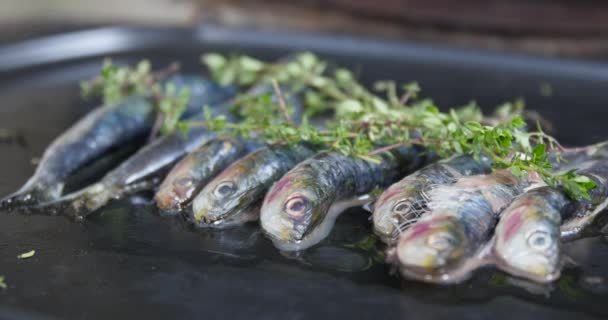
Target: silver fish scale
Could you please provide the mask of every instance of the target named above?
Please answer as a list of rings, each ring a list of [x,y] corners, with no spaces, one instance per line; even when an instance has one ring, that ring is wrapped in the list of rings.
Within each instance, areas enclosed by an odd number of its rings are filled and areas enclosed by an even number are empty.
[[[45,154],[46,167],[40,166],[45,169],[45,180],[63,179],[66,173],[71,172],[79,167],[85,162],[96,156],[108,146],[123,143],[133,136],[144,133],[148,127],[142,124],[153,120],[153,105],[141,96],[133,96],[110,108],[101,108],[88,115],[83,122],[77,123],[73,130],[66,131],[66,135],[60,137],[66,143],[60,144],[58,139],[57,144],[53,143],[47,150],[52,150],[52,153]]]
[[[303,171],[309,171],[305,174],[317,180],[318,184],[322,185],[322,189],[327,193],[334,193],[336,197],[340,198],[359,195],[370,192],[373,188],[387,185],[402,175],[403,171],[415,166],[422,161],[418,159],[417,151],[410,150],[394,151],[387,155],[381,155],[382,159],[381,163],[375,163],[361,159],[349,157],[336,152],[323,153],[319,154],[306,163],[299,167]]]
[[[442,165],[438,165],[428,169],[432,172],[421,172],[420,178],[424,180],[418,180],[416,185],[420,190],[412,202],[410,202],[408,210],[404,213],[396,214],[395,229],[393,232],[393,236],[395,239],[410,226],[417,222],[424,214],[429,212],[428,207],[428,203],[430,200],[429,192],[435,188],[442,185],[455,182],[456,180]],[[432,171],[442,171],[445,175],[442,174],[434,175]]]
[[[467,235],[473,242],[482,241],[488,238],[493,226],[496,222],[502,209],[504,209],[516,196],[524,191],[524,187],[528,184],[526,179],[516,181],[513,185],[501,184],[496,181],[490,185],[464,188],[455,185],[438,187],[431,194],[429,213],[428,214],[432,215],[438,210],[450,212],[459,220]],[[491,196],[501,202],[493,205],[487,197]],[[468,179],[478,179],[476,177]]]
[[[452,184],[456,182],[458,177],[453,174],[456,173],[466,176],[481,174],[491,171],[491,163],[489,159],[483,156],[476,160],[469,156],[459,156],[447,160],[429,165],[418,171],[415,175],[413,183],[415,188],[421,191],[416,195],[413,202],[411,203],[408,211],[402,214],[397,214],[394,223],[395,229],[392,234],[395,239],[404,231],[419,220],[420,217],[429,212],[428,207],[428,202],[430,201],[429,192],[435,188],[444,185]]]
[[[192,172],[192,177],[198,180],[204,179],[209,177],[211,173],[216,171],[221,167],[225,167],[229,163],[233,162],[239,157],[244,154],[247,148],[244,141],[237,139],[215,139],[206,144],[205,148],[194,152],[196,152],[195,168]],[[229,147],[225,148],[228,143]]]
[[[271,169],[272,176],[279,176],[288,171],[302,161],[314,154],[313,149],[305,145],[295,145],[291,146],[287,145],[281,145],[279,146],[272,146],[266,149],[263,156],[262,156],[257,159],[255,172],[258,172],[261,168],[269,166],[276,166],[272,171]],[[277,179],[271,178],[265,183],[268,186]]]

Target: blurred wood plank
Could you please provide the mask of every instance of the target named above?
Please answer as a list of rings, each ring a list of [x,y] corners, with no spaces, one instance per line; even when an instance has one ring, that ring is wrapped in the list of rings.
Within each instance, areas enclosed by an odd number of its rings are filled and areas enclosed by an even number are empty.
[[[111,24],[190,26],[211,22],[230,26],[285,29],[351,34],[426,42],[504,51],[513,51],[554,56],[577,57],[608,60],[608,1],[597,0],[355,0],[107,0],[0,0],[0,43],[21,38],[27,34],[44,34],[46,30],[66,30],[66,26],[95,26]]]
[[[424,24],[432,24],[455,28],[470,28],[508,32],[523,32],[535,34],[540,33],[553,35],[562,34],[608,34],[608,2],[601,0],[456,0],[378,0],[374,1],[362,0],[313,0],[320,6],[330,6],[368,16],[375,16],[380,18],[401,20],[405,22]],[[288,0],[295,3],[300,1]]]
[[[531,20],[524,23],[515,21],[503,28],[497,28],[500,24],[490,27],[486,24],[479,24],[477,28],[464,25],[455,18],[448,19],[449,10],[437,8],[432,10],[446,10],[443,15],[437,15],[436,19],[424,19],[420,22],[399,18],[392,18],[379,13],[391,8],[395,9],[394,15],[405,15],[393,7],[386,7],[366,10],[367,6],[380,6],[389,3],[417,3],[423,0],[377,0],[361,6],[362,0],[319,0],[309,1],[283,0],[199,0],[204,11],[201,11],[203,21],[214,21],[227,25],[241,27],[258,27],[352,34],[444,44],[463,47],[507,51],[522,52],[552,56],[575,57],[591,59],[608,59],[608,32],[601,31],[608,27],[608,18],[597,29],[591,24],[567,30],[549,28],[560,23],[546,23],[546,29],[527,30],[527,25],[535,25]],[[470,3],[478,0],[425,0],[430,4],[436,4],[443,1],[458,3]],[[523,0],[484,0],[483,2],[519,4]],[[565,3],[570,0],[530,0],[529,2]],[[539,13],[535,20],[545,20],[545,15]],[[490,13],[485,13],[488,19],[498,16]],[[588,2],[597,2],[593,0],[582,0],[584,6]],[[508,10],[513,13],[524,7]],[[600,13],[608,15],[608,9]],[[456,16],[461,12],[455,11],[452,15]],[[572,16],[577,17],[583,9]],[[598,8],[604,8],[603,2]],[[443,21],[438,17],[446,17]],[[480,9],[479,14],[484,12]]]
[[[192,24],[198,8],[198,3],[194,1],[156,0],[0,0],[0,25],[17,25],[51,23],[82,24],[106,24],[110,23],[121,24],[160,25],[183,25]]]

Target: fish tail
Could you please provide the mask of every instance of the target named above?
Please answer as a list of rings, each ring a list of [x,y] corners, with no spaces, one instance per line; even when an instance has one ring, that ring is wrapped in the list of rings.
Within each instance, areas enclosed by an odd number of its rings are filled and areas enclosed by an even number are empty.
[[[54,215],[62,215],[70,217],[76,220],[82,220],[89,215],[107,203],[118,194],[121,194],[115,188],[109,187],[101,183],[96,183],[82,190],[62,197],[53,201],[40,204],[31,209],[34,211]]]
[[[92,185],[82,190],[64,196],[56,200],[40,204],[28,209],[32,212],[36,212],[54,215],[62,215],[73,218],[80,221],[112,200],[120,198],[126,194],[133,193],[148,189],[157,181],[152,179],[133,184],[125,188],[110,185],[100,182]]]
[[[21,189],[14,193],[1,199],[0,202],[0,210],[4,210],[9,211],[23,207],[29,207],[38,205],[40,203],[51,201],[60,197],[63,188],[63,184],[48,185],[40,184],[30,185],[32,184],[27,184],[21,188]]]

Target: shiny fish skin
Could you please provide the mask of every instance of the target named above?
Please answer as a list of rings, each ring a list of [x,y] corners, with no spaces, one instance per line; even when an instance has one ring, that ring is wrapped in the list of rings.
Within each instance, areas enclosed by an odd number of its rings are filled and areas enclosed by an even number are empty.
[[[491,172],[491,162],[488,157],[482,156],[477,160],[470,156],[458,156],[453,158],[431,164],[408,176],[387,188],[378,198],[374,204],[373,219],[374,232],[385,242],[390,244],[396,240],[400,232],[402,232],[417,219],[426,207],[426,194],[430,189],[439,185],[452,184],[462,177],[483,174]]]
[[[563,217],[566,213],[570,202],[562,191],[545,186],[531,190],[520,196],[504,210],[495,231],[493,247],[493,253],[498,267],[511,274],[523,277],[539,282],[549,282],[558,278],[560,273],[561,254],[560,233],[560,225]]]
[[[560,236],[563,241],[572,241],[586,237],[596,236],[601,234],[601,229],[607,224],[608,212],[605,207],[608,207],[608,160],[598,160],[587,168],[577,171],[578,174],[586,176],[595,182],[596,187],[588,192],[591,200],[583,199],[574,204],[571,213],[561,227]]]
[[[591,236],[595,230],[579,229],[572,233],[562,237],[562,229],[567,230],[569,225],[583,226],[580,222],[591,221],[595,218],[593,214],[604,210],[608,196],[608,160],[599,160],[584,164],[577,174],[588,177],[596,183],[597,187],[589,192],[590,198],[573,201],[564,194],[562,190],[546,186],[531,190],[522,195],[503,211],[495,232],[492,252],[498,267],[512,274],[538,282],[549,282],[559,278],[562,264],[561,240],[572,240],[576,236]],[[586,227],[594,227],[592,224]],[[567,222],[562,226],[563,221]]]
[[[183,209],[185,205],[189,204],[192,199],[200,189],[206,185],[210,180],[233,162],[243,156],[255,146],[235,138],[217,138],[209,141],[198,148],[179,161],[171,170],[162,183],[155,195],[155,201],[159,209],[168,212],[174,213]]]
[[[90,112],[54,140],[45,151],[39,164],[34,174],[20,190],[1,201],[0,208],[12,208],[23,205],[33,205],[37,203],[54,200],[61,196],[65,178],[70,174],[87,163],[100,156],[111,148],[131,141],[148,133],[154,122],[156,111],[152,103],[146,98],[142,96],[132,96],[114,105],[99,107]],[[199,77],[177,76],[170,79],[179,87],[187,86],[191,89],[192,97],[187,114],[200,109],[201,103],[214,104],[224,100],[233,93],[232,89],[222,88],[215,84]]]
[[[66,215],[81,219],[107,203],[113,198],[121,198],[124,194],[142,189],[149,189],[152,185],[149,180],[174,164],[184,156],[208,141],[214,138],[216,134],[207,130],[205,126],[196,126],[189,129],[186,134],[178,131],[160,138],[143,148],[118,167],[106,175],[101,181],[73,194],[65,196],[54,202],[48,204],[43,204],[36,209],[53,209],[53,211],[59,211]],[[233,122],[238,119],[229,111],[233,105],[231,100],[220,105],[211,108],[212,116],[224,115],[227,122]],[[269,86],[261,85],[253,88],[254,94],[263,94],[269,91]],[[205,115],[199,114],[188,119],[195,121],[201,121],[205,119]]]
[[[491,174],[460,178],[454,185],[436,187],[430,192],[429,212],[399,236],[398,244],[388,251],[387,260],[397,265],[404,276],[430,282],[447,283],[461,281],[469,275],[468,259],[474,256],[489,238],[501,211],[519,194],[529,185],[527,178],[518,179],[505,171],[497,171]]]
[[[427,196],[430,189],[440,185],[447,185],[452,183],[460,177],[491,173],[491,160],[482,156],[477,162],[469,156],[464,155],[432,164],[405,178],[391,186],[380,195],[374,206],[373,218],[374,226],[374,232],[389,245],[397,239],[398,235],[418,219],[426,206]],[[551,156],[551,161],[554,165],[554,170],[576,169],[579,164],[594,159],[608,158],[608,141],[595,144],[579,148],[568,149],[560,154],[561,162],[556,161],[555,154]]]
[[[345,208],[359,203],[348,201],[369,193],[378,187],[384,187],[422,165],[425,158],[417,147],[397,149],[381,155],[381,163],[374,163],[333,152],[324,152],[299,164],[273,185],[265,197],[261,211],[261,223],[265,232],[279,249],[290,251],[302,250],[319,242],[328,234],[338,214]]]
[[[205,127],[193,127],[185,134],[179,131],[157,139],[141,149],[116,168],[108,173],[98,182],[84,189],[62,197],[54,201],[38,205],[34,210],[48,210],[55,213],[60,213],[80,219],[104,205],[113,198],[119,198],[127,192],[137,191],[142,188],[151,188],[150,182],[145,180],[150,178],[167,168],[192,151],[209,140],[215,137],[214,133],[209,132]],[[224,104],[211,109],[216,114],[226,114],[230,104]],[[194,120],[203,116],[199,114]]]
[[[210,226],[221,227],[257,219],[259,214],[258,207],[266,192],[275,181],[300,162],[314,155],[314,148],[305,144],[291,145],[277,145],[260,148],[234,163],[205,186],[193,201],[193,222],[199,226]]]

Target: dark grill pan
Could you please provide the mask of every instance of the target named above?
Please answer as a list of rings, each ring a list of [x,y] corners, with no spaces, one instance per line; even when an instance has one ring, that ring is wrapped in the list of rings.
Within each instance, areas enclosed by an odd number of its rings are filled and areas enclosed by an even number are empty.
[[[539,287],[485,268],[466,284],[444,287],[404,281],[390,274],[371,235],[369,216],[357,208],[342,215],[330,237],[320,245],[297,256],[285,256],[276,251],[255,225],[220,232],[191,230],[178,220],[158,217],[147,193],[113,202],[82,224],[60,217],[2,213],[0,224],[0,271],[10,288],[0,291],[0,319],[169,319],[190,318],[219,319],[394,319],[583,319],[608,317],[608,245],[604,237],[583,240],[566,246],[566,251],[579,266],[569,266],[560,280],[551,287]],[[79,98],[77,81],[97,73],[102,57],[112,56],[115,61],[132,62],[149,57],[158,68],[177,59],[187,71],[202,70],[197,58],[204,51],[239,52],[270,59],[297,50],[311,50],[341,65],[355,68],[364,80],[389,79],[420,82],[425,96],[433,97],[440,106],[462,105],[473,99],[487,109],[519,96],[556,125],[558,138],[568,145],[587,144],[608,138],[605,122],[608,117],[608,65],[451,49],[442,47],[325,35],[280,33],[205,26],[198,29],[153,29],[107,28],[59,35],[0,47],[0,128],[10,134],[0,140],[0,194],[7,194],[19,187],[33,171],[32,158],[39,156],[48,143],[94,104]],[[18,261],[17,254],[36,249],[35,257]]]

